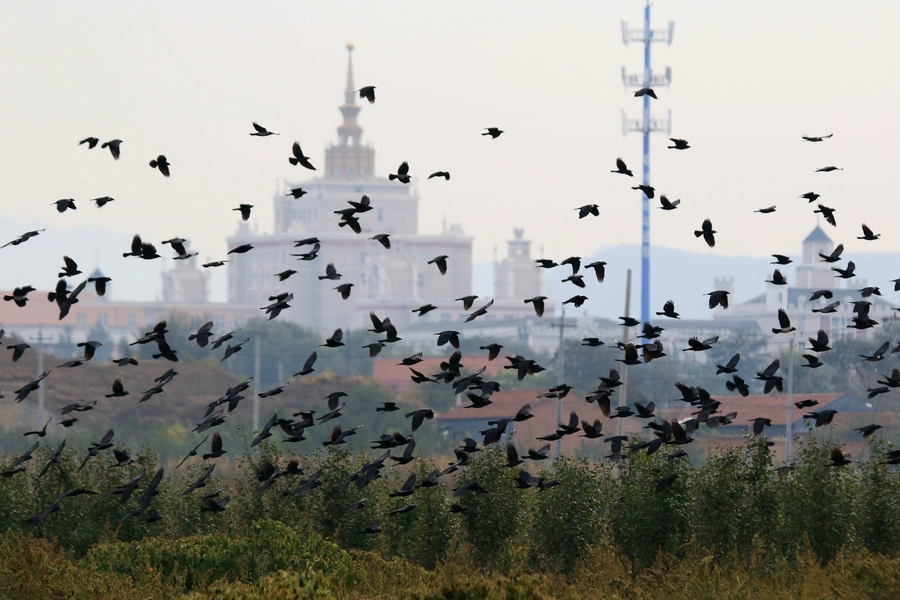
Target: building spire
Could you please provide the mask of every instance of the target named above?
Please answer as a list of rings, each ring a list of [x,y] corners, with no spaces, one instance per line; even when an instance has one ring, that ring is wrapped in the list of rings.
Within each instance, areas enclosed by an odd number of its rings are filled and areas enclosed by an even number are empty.
[[[354,46],[353,42],[348,42],[346,46],[348,53],[347,82],[345,92],[345,105],[355,105],[356,90],[354,85],[353,78],[352,53]]]
[[[354,84],[352,57],[354,46],[353,42],[348,42],[346,46],[348,53],[347,78],[343,104],[339,106],[343,119],[341,125],[337,128],[338,138],[338,144],[332,146],[326,150],[326,177],[348,179],[368,178],[374,176],[374,150],[367,146],[362,145],[362,129],[357,122],[357,116],[362,107],[356,103],[357,91]]]

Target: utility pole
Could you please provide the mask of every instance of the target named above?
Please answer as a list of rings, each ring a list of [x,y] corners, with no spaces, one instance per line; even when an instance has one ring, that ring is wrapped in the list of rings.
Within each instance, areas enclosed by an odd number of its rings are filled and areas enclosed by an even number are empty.
[[[261,350],[260,335],[257,334],[254,338],[254,372],[253,391],[254,397],[253,399],[252,430],[255,434],[259,429],[259,412],[260,402],[259,393],[261,393],[260,385],[261,355]]]
[[[564,332],[566,328],[575,328],[577,323],[573,320],[566,323],[565,316],[565,307],[561,312],[559,323],[551,323],[551,327],[559,328],[559,343],[557,357],[557,385],[562,385],[564,382]],[[562,399],[557,396],[557,423],[562,422]],[[561,456],[561,439],[556,440],[555,456]]]
[[[792,456],[792,427],[793,393],[793,374],[794,360],[795,334],[791,333],[791,337],[788,376],[787,405],[786,428],[785,464],[789,464]],[[805,346],[805,342],[799,341],[796,347],[802,350]]]
[[[629,366],[623,363],[621,377],[622,385],[617,406],[625,406],[627,402],[628,372]],[[625,307],[624,317],[630,317],[631,292],[632,278],[632,271],[629,267],[627,270],[626,284]],[[623,343],[628,343],[629,339],[629,328],[623,325]],[[622,425],[623,419],[619,418],[617,424],[617,436],[622,436]]]
[[[626,87],[643,88],[652,88],[669,87],[671,80],[671,69],[667,66],[664,74],[654,74],[651,67],[650,50],[652,42],[665,42],[671,46],[675,22],[670,21],[667,29],[652,30],[650,24],[650,1],[647,0],[644,15],[644,29],[629,29],[623,20],[622,25],[623,43],[627,46],[630,41],[644,43],[644,74],[629,74],[622,68],[623,83]],[[650,95],[643,95],[643,119],[627,119],[624,110],[622,114],[623,136],[630,131],[642,132],[643,138],[643,162],[642,167],[643,185],[650,186],[649,138],[652,131],[663,131],[670,136],[671,128],[671,111],[665,119],[653,119],[650,113]],[[643,193],[642,204],[642,264],[641,321],[648,322],[650,315],[650,211],[649,198]]]
[[[40,377],[44,371],[44,351],[43,342],[44,340],[42,326],[39,330],[37,339],[38,343],[37,377]],[[37,429],[40,430],[44,423],[44,418],[45,414],[44,409],[44,390],[43,381],[38,388],[38,396],[37,425]]]

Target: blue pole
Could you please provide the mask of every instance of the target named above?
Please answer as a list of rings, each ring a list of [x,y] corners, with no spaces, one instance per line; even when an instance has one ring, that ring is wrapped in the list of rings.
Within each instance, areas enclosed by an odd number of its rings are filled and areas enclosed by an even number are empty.
[[[650,313],[650,205],[649,198],[644,193],[642,201],[642,263],[641,280],[642,284],[641,295],[641,322],[648,322]],[[643,95],[643,184],[650,186],[650,148],[649,144],[650,132],[650,95]],[[644,23],[645,60],[644,65],[644,87],[651,88],[652,78],[650,60],[650,50],[653,32],[650,27],[650,4],[648,0],[645,10]]]

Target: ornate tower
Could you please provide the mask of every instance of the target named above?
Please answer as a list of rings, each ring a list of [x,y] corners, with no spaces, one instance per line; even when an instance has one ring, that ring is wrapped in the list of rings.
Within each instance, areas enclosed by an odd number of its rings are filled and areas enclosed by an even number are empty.
[[[357,116],[361,108],[356,102],[356,91],[353,80],[352,52],[354,47],[353,43],[347,43],[348,57],[347,80],[344,96],[344,103],[339,109],[343,117],[343,122],[338,128],[338,145],[332,144],[326,151],[325,178],[345,180],[370,179],[374,177],[374,149],[361,143],[362,129],[357,122]]]

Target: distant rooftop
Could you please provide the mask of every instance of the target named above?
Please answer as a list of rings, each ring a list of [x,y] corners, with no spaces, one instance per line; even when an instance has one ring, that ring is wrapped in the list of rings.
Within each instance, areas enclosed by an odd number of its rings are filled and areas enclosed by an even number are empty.
[[[832,242],[831,238],[817,225],[813,231],[805,238],[803,243],[812,242]]]

